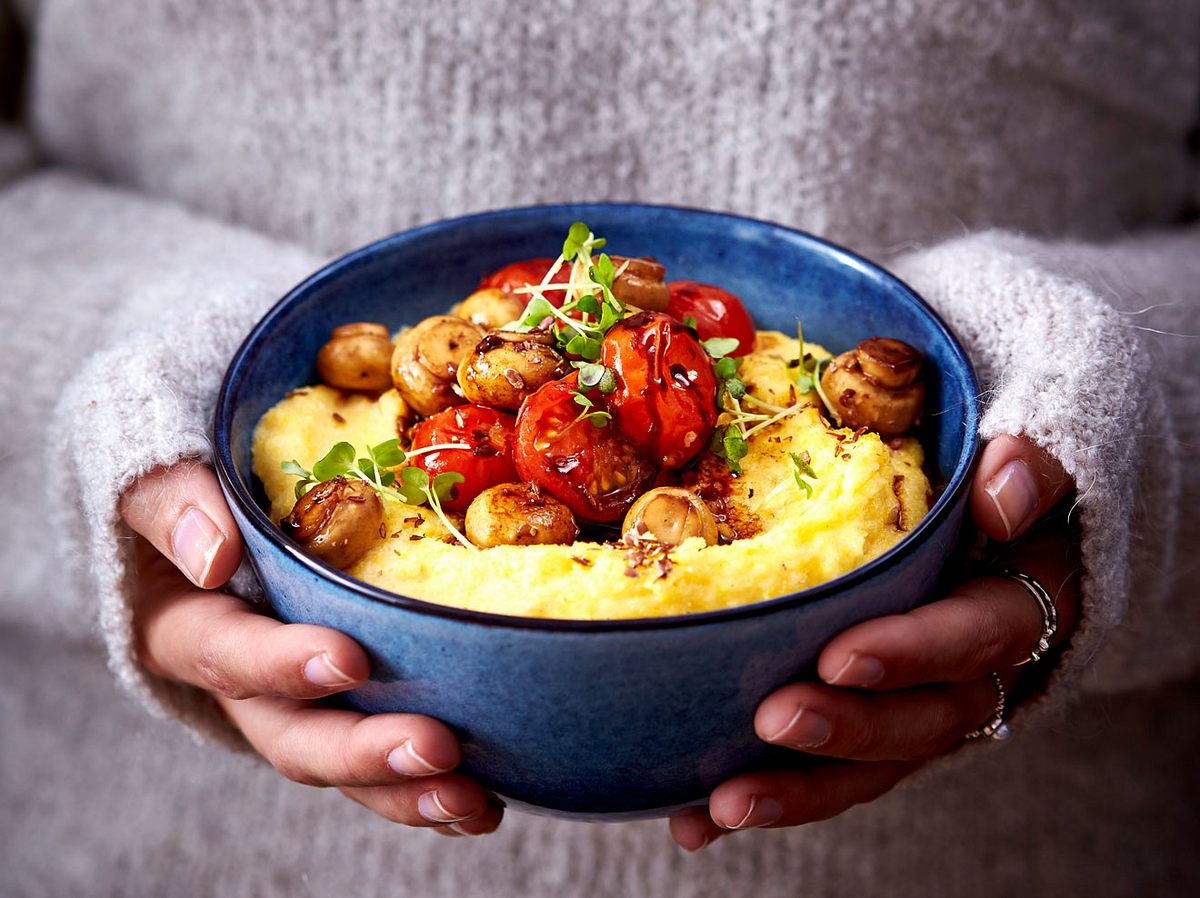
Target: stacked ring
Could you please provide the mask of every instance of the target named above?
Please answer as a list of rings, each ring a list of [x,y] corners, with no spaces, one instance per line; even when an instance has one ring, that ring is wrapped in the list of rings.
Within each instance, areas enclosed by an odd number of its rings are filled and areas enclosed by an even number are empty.
[[[997,703],[991,715],[985,723],[975,730],[965,735],[966,740],[989,737],[999,741],[1007,740],[1011,733],[1004,719],[1006,707],[1006,693],[999,675],[996,671],[988,675],[996,689],[997,697]]]
[[[997,575],[1009,578],[1024,586],[1037,603],[1041,611],[1043,620],[1041,633],[1035,648],[1028,657],[1013,666],[1019,666],[1032,662],[1039,661],[1050,648],[1058,627],[1057,611],[1052,597],[1040,582],[1028,574],[1011,568],[1004,568],[996,571]]]

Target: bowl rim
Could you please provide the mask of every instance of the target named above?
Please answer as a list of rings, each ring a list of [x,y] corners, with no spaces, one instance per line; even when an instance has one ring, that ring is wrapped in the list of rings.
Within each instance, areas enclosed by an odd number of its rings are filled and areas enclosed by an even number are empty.
[[[446,218],[382,237],[332,260],[285,293],[252,328],[233,355],[221,382],[213,421],[214,465],[222,487],[254,529],[275,547],[312,572],[360,598],[409,611],[488,627],[576,633],[653,630],[697,627],[778,612],[796,606],[829,601],[918,549],[966,490],[980,449],[980,393],[975,369],[955,334],[920,295],[894,274],[841,245],[797,228],[743,215],[680,205],[621,202],[583,202],[515,206]],[[965,406],[966,422],[964,448],[942,494],[916,528],[885,553],[837,578],[795,592],[727,608],[668,616],[589,620],[529,617],[465,609],[405,596],[362,581],[314,557],[290,542],[259,506],[235,471],[230,442],[240,370],[248,363],[254,347],[272,328],[276,320],[313,288],[391,247],[488,219],[565,213],[586,217],[589,210],[681,213],[765,229],[813,246],[875,280],[889,282],[909,302],[928,317],[944,337],[965,372],[970,395]]]

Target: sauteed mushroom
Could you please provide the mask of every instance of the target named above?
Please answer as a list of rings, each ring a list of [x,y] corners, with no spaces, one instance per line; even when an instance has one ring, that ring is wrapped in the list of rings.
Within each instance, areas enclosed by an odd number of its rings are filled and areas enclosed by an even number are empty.
[[[452,314],[486,329],[499,329],[519,319],[525,307],[519,298],[500,289],[489,288],[476,291],[452,308]]]
[[[925,395],[921,356],[911,345],[895,339],[876,337],[863,341],[853,350],[837,356],[827,367],[822,377],[821,386],[843,424],[852,428],[865,427],[887,438],[901,435],[919,424]]]
[[[505,483],[486,489],[474,499],[466,512],[465,527],[467,538],[476,545],[483,548],[505,545],[572,544],[578,534],[578,528],[570,510],[562,503],[530,484],[524,483]]]
[[[618,272],[624,264],[624,270],[614,279],[612,290],[615,297],[627,304],[644,310],[663,311],[668,307],[671,299],[670,291],[664,280],[665,267],[651,258],[632,258],[612,256],[611,261]]]
[[[560,354],[555,350],[553,337],[549,334],[494,331],[485,336],[459,367],[457,377],[458,383],[466,399],[473,403],[515,411],[519,408],[524,399],[546,383],[564,376],[569,370]]]
[[[715,518],[705,502],[689,490],[679,487],[658,487],[647,492],[638,498],[629,509],[622,526],[623,532],[648,532],[659,542],[668,546],[677,546],[687,539],[698,536],[704,539],[707,545],[715,545],[718,540],[718,530]]]
[[[358,322],[340,326],[332,331],[331,338],[318,352],[316,363],[319,376],[324,383],[341,389],[381,392],[391,387],[390,367],[393,345],[387,328],[380,323]]]
[[[460,318],[449,316],[433,316],[425,319],[398,337],[391,359],[391,374],[394,385],[406,402],[420,415],[429,416],[462,402],[456,386],[458,366],[472,352],[485,333],[477,325]]]
[[[372,487],[360,480],[340,477],[318,484],[297,501],[291,513],[281,521],[281,528],[312,554],[341,569],[348,568],[366,553],[381,536],[380,532],[384,522],[384,512],[380,498]]]

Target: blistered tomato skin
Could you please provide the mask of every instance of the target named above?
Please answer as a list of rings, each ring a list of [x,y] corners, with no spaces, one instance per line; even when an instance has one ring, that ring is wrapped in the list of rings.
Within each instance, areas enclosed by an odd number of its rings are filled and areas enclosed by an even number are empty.
[[[680,468],[708,446],[718,419],[717,383],[712,360],[691,331],[669,315],[645,311],[624,320],[612,328],[603,340],[601,362],[616,372],[617,388],[605,401],[619,428],[631,439],[642,454],[667,468]]]
[[[738,297],[723,288],[694,281],[674,281],[667,284],[672,298],[666,312],[680,322],[687,318],[694,318],[701,341],[717,337],[738,339],[738,346],[730,355],[736,357],[744,356],[753,351],[756,331],[753,321]]]
[[[621,519],[634,500],[647,489],[656,476],[657,466],[639,453],[629,438],[611,423],[599,428],[585,418],[580,418],[581,407],[571,397],[578,388],[578,374],[566,378],[546,384],[525,401],[518,415],[514,445],[514,459],[520,479],[536,485],[567,506],[581,520],[604,523]],[[596,390],[589,395],[600,409],[602,396]]]
[[[553,265],[555,260],[548,258],[539,258],[509,264],[486,276],[480,282],[476,290],[498,289],[512,294],[519,287],[540,284]],[[551,283],[562,283],[569,280],[570,265],[564,264],[552,279]],[[556,306],[561,305],[565,291],[546,291],[546,298]],[[517,295],[527,304],[531,294],[523,293]]]
[[[517,477],[512,456],[512,449],[515,420],[512,416],[490,408],[466,405],[445,410],[420,422],[412,430],[412,449],[451,443],[466,443],[471,449],[447,449],[419,455],[412,459],[412,464],[426,471],[431,479],[441,473],[457,472],[466,479],[455,486],[452,498],[443,501],[443,508],[463,513],[479,493],[497,484],[515,481]]]

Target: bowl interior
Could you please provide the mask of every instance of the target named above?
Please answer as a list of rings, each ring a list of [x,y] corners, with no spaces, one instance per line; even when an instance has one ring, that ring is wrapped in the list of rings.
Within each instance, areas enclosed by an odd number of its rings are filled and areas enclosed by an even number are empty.
[[[759,328],[795,333],[798,318],[803,321],[805,337],[837,353],[875,334],[896,337],[916,346],[927,357],[927,411],[922,436],[935,475],[947,489],[922,526],[931,522],[969,471],[976,447],[978,404],[974,374],[962,349],[937,316],[906,285],[854,254],[796,230],[730,215],[678,208],[621,204],[592,204],[519,208],[449,220],[386,238],[337,260],[291,291],[253,330],[232,362],[218,404],[216,434],[218,461],[254,525],[270,530],[276,542],[283,537],[255,504],[250,451],[253,430],[260,417],[288,391],[317,381],[314,358],[334,326],[356,320],[378,321],[393,329],[442,312],[470,293],[483,275],[515,260],[556,255],[570,223],[581,219],[608,241],[607,249],[620,254],[653,256],[666,265],[669,279],[692,279],[716,284],[740,295]],[[872,564],[886,563],[890,552]]]

